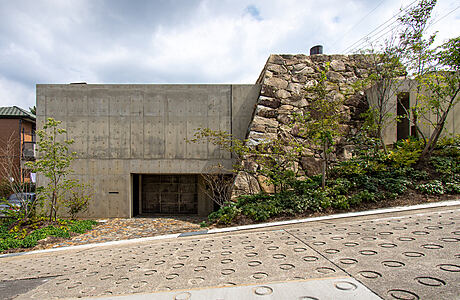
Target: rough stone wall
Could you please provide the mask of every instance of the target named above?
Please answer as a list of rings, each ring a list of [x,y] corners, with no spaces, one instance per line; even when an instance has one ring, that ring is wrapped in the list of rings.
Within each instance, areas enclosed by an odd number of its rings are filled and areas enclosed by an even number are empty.
[[[293,113],[301,113],[306,110],[313,95],[306,93],[306,87],[314,86],[320,77],[321,70],[325,70],[327,63],[329,63],[329,69],[327,73],[327,84],[326,89],[331,97],[343,97],[344,104],[341,109],[346,119],[340,127],[342,136],[338,139],[335,152],[337,156],[331,159],[342,160],[349,156],[348,138],[356,133],[363,121],[360,117],[361,113],[367,110],[368,104],[363,91],[357,93],[351,89],[352,84],[366,75],[366,64],[365,57],[358,55],[345,56],[341,55],[326,55],[320,54],[311,56],[303,55],[271,55],[268,60],[257,82],[262,85],[261,91],[247,137],[249,145],[255,146],[265,141],[278,139],[286,135],[295,135],[292,126],[289,126]],[[249,172],[241,172],[237,175],[235,183],[234,196],[258,191],[273,192],[273,187],[267,185],[263,176],[257,174],[258,165],[249,161],[244,161],[246,168]],[[312,175],[320,173],[321,167],[320,151],[312,148],[309,154],[302,158],[296,163],[297,173],[301,175]],[[255,175],[250,173],[255,171]]]

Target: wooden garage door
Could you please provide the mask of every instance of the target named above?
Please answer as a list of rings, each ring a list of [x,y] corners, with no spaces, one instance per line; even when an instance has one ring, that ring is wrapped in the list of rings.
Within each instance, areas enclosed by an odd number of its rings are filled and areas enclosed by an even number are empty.
[[[142,213],[149,213],[174,214],[196,214],[198,201],[197,192],[197,187],[198,175],[142,175]]]

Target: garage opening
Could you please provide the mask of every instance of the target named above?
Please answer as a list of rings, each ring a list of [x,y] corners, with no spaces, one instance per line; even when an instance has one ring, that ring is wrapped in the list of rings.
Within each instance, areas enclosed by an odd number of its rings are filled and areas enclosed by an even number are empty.
[[[198,175],[157,175],[143,174],[141,177],[141,214],[198,214]]]

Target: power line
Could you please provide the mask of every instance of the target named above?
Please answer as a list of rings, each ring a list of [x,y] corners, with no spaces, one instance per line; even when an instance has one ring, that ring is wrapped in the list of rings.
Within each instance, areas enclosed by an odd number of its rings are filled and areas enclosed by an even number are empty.
[[[354,51],[366,43],[371,44],[378,40],[382,37],[393,31],[393,30],[399,26],[399,24],[394,24],[397,22],[395,21],[391,23],[388,26],[383,28],[370,37],[364,39],[359,43],[354,46],[356,47],[351,48],[345,53],[349,53]]]
[[[396,22],[397,22],[397,19],[395,20],[391,23],[387,25],[386,24],[392,20],[397,17],[402,13],[408,10],[414,3],[418,1],[419,0],[415,0],[412,2],[404,8],[400,10],[397,14],[395,14],[390,18],[373,30],[357,41],[343,50],[342,52],[345,53],[356,45],[356,44],[361,43],[364,41],[376,31],[380,29],[381,27],[385,26],[384,29],[390,26]]]
[[[455,11],[460,8],[460,6],[457,7],[450,11],[446,14],[434,22],[428,25],[430,26],[426,27],[428,28],[434,25],[449,15]]]
[[[379,7],[381,6],[381,4],[386,0],[382,0],[381,2],[370,11],[362,18],[349,29],[348,31],[341,35],[341,37],[340,37],[331,43],[333,47],[337,44],[338,41],[340,41],[349,33],[359,24],[365,19]]]
[[[393,31],[398,25],[394,26],[393,26],[387,30],[383,33],[376,37],[375,36],[396,22],[398,20],[395,20],[390,24],[382,30],[381,30],[373,35],[372,38],[370,38],[361,42],[348,52],[352,52],[357,49],[363,44],[367,41],[368,42],[372,44],[374,42],[380,39],[380,38]],[[460,5],[441,17],[436,20],[432,23],[427,26],[427,29],[432,26],[434,25],[455,11],[460,8]]]

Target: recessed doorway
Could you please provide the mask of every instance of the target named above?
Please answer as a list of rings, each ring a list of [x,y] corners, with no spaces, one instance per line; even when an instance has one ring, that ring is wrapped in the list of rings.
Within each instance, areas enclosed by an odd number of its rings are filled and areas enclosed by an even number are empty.
[[[141,214],[197,214],[198,210],[198,175],[164,175],[142,174],[141,179]]]

